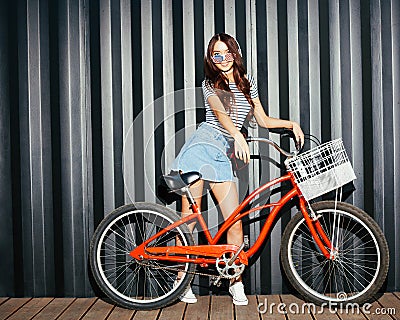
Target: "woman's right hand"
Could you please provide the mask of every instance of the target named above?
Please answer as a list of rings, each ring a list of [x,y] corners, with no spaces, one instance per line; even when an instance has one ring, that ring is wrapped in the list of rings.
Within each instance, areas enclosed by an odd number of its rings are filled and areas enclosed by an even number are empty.
[[[234,139],[234,147],[235,157],[238,158],[247,164],[250,160],[250,152],[248,144],[245,139],[241,132],[237,132],[233,137]]]

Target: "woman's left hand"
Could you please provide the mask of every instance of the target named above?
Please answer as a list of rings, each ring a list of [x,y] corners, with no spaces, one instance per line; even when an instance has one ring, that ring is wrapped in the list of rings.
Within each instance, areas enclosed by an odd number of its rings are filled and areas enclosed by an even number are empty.
[[[304,143],[304,134],[300,126],[297,122],[292,121],[292,128],[291,128],[295,137],[297,144],[301,147],[299,148],[303,147]]]

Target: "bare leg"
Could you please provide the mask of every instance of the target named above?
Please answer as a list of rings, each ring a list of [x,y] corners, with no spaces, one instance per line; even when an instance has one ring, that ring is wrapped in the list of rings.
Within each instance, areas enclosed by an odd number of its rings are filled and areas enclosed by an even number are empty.
[[[236,183],[232,181],[223,182],[215,183],[210,184],[211,189],[220,207],[223,216],[225,220],[232,214],[239,204],[239,199],[237,190]],[[228,230],[227,235],[227,244],[234,244],[240,246],[243,242],[243,234],[242,223],[240,219]],[[241,276],[236,280],[241,281]]]
[[[201,202],[203,191],[204,182],[203,180],[199,180],[189,188],[192,195],[195,201],[199,208],[201,208]],[[190,205],[188,200],[186,196],[184,194],[182,197],[182,208],[181,212],[182,218],[183,218],[193,213],[190,208]],[[191,222],[193,223],[188,224],[189,230],[192,232],[195,226],[195,222]],[[179,272],[178,274],[178,278],[181,278],[184,274],[183,272]],[[181,241],[177,238],[177,246],[181,246]]]
[[[232,181],[223,182],[215,183],[210,184],[211,189],[220,207],[223,216],[225,220],[232,214],[239,204],[238,195],[236,185],[236,183]],[[239,219],[228,231],[227,234],[227,242],[230,244],[234,244],[240,246],[243,241],[243,234],[242,223]]]
[[[189,188],[192,195],[199,208],[201,208],[201,202],[203,191],[204,181],[200,179],[199,181],[198,181]],[[182,217],[185,217],[193,213],[190,207],[189,201],[185,195],[183,195],[182,198],[182,207],[181,214],[182,212]],[[195,222],[191,222],[193,223],[188,224],[190,231],[193,231],[195,224]]]

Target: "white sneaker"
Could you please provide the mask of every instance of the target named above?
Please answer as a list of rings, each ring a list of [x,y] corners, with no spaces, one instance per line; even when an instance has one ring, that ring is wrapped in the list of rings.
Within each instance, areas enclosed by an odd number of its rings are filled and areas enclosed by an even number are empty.
[[[197,298],[196,297],[192,291],[191,287],[189,286],[187,290],[181,295],[180,294],[179,299],[183,302],[192,304],[197,302]],[[179,281],[177,280],[175,280],[173,287],[174,285],[174,287],[178,285]]]
[[[244,289],[243,283],[241,281],[237,281],[229,286],[229,292],[232,296],[233,300],[233,303],[236,305],[248,305],[248,300],[245,294]]]

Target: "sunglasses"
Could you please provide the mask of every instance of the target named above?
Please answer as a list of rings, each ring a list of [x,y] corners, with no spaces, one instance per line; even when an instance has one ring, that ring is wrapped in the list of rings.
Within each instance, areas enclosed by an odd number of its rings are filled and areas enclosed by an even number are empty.
[[[217,63],[222,63],[224,60],[228,62],[234,61],[234,57],[233,53],[226,53],[225,55],[221,54],[218,53],[211,57],[214,63],[219,64]]]

